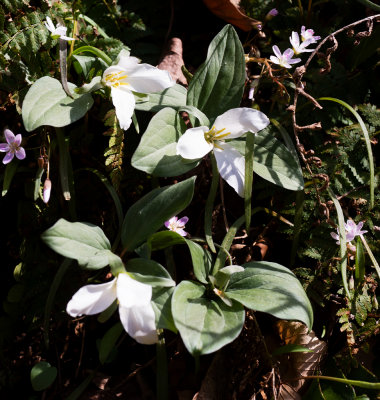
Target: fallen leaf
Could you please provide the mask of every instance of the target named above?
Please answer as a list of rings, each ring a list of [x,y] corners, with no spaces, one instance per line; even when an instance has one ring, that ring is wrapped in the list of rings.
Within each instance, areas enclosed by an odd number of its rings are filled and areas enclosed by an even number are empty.
[[[263,24],[259,21],[251,18],[244,14],[239,6],[241,0],[203,0],[205,4],[209,9],[213,13],[220,18],[236,26],[245,31],[249,31],[254,28],[258,29]]]
[[[276,326],[281,340],[286,345],[292,344],[302,346],[313,352],[295,352],[284,354],[279,357],[280,363],[280,375],[282,383],[280,389],[279,400],[296,400],[300,398],[298,393],[306,383],[306,379],[301,378],[316,374],[326,353],[327,347],[326,343],[318,339],[313,331],[308,332],[308,328],[300,322],[294,321],[282,321],[277,322]]]

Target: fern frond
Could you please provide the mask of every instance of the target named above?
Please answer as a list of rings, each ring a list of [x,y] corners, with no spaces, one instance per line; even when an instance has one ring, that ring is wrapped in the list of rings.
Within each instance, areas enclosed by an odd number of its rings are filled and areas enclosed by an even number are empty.
[[[106,126],[111,127],[103,134],[110,137],[109,142],[109,147],[105,150],[104,155],[106,157],[105,164],[110,174],[111,181],[116,190],[119,191],[121,181],[123,173],[122,168],[123,158],[124,136],[124,132],[119,126],[117,119],[114,109],[108,111],[104,118],[104,122]]]

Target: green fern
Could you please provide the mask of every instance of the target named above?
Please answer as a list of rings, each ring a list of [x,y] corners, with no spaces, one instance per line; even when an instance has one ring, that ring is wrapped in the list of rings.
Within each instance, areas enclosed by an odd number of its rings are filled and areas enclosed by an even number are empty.
[[[105,164],[110,174],[111,181],[116,190],[119,191],[120,184],[123,174],[122,168],[123,158],[124,136],[124,131],[119,127],[114,108],[113,110],[108,111],[104,118],[104,122],[105,126],[111,127],[103,134],[110,137],[109,142],[109,147],[105,150],[104,155],[106,157]]]

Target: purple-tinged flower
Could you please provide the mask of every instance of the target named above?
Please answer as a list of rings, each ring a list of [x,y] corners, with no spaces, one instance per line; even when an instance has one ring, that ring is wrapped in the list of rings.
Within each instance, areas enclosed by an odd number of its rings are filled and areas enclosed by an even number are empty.
[[[3,164],[7,164],[11,162],[15,155],[20,160],[25,159],[26,155],[24,148],[20,146],[22,139],[22,135],[20,134],[14,135],[13,132],[8,129],[5,129],[4,134],[7,143],[0,143],[0,152],[5,152],[7,153],[3,159]]]
[[[45,204],[47,204],[50,198],[52,183],[51,185],[51,180],[48,178],[47,178],[44,183],[43,190],[43,200]]]
[[[294,52],[293,50],[289,48],[290,49],[285,50],[283,54],[280,51],[277,45],[274,45],[272,48],[275,55],[276,56],[270,56],[270,60],[274,63],[279,65],[285,68],[291,68],[290,64],[294,64],[300,62],[301,60],[302,59],[298,58],[293,59]]]
[[[187,236],[187,232],[184,231],[185,226],[189,219],[187,216],[183,217],[182,218],[178,220],[178,217],[174,216],[164,223],[165,227],[174,232],[175,232],[184,237]]]
[[[301,29],[301,35],[302,41],[306,41],[308,40],[310,41],[309,44],[314,43],[315,43],[322,38],[319,36],[314,36],[314,30],[312,29],[306,29],[305,26],[302,26]]]
[[[356,236],[360,236],[368,232],[363,230],[361,230],[363,226],[364,222],[360,222],[356,225],[354,221],[351,220],[347,220],[347,223],[345,223],[346,238],[346,242],[351,242]],[[340,243],[339,232],[338,228],[337,230],[338,233],[332,232],[329,234],[331,235],[333,239],[335,239],[337,244],[339,245]]]
[[[265,20],[268,21],[272,19],[272,18],[277,16],[278,14],[278,10],[275,8],[274,8],[270,10],[265,17]]]
[[[313,43],[310,39],[301,42],[300,44],[300,39],[298,33],[293,31],[291,36],[289,38],[291,44],[293,48],[295,54],[297,55],[304,52],[311,52],[315,50],[316,49],[307,49],[306,47]]]

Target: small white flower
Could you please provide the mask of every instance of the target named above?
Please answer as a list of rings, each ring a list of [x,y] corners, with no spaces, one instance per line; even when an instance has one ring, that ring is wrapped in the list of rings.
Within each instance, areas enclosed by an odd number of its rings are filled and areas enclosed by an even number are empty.
[[[187,236],[187,232],[184,230],[185,226],[189,219],[187,216],[183,217],[182,218],[178,220],[178,217],[174,216],[164,223],[165,227],[170,230],[177,233],[183,237]]]
[[[58,22],[57,27],[55,27],[51,19],[47,16],[46,18],[45,25],[47,29],[51,32],[51,35],[53,39],[62,39],[68,41],[76,40],[74,38],[68,37],[66,35],[67,28]]]
[[[302,41],[306,41],[308,40],[310,41],[309,44],[314,43],[315,43],[322,38],[319,36],[314,36],[314,30],[312,29],[306,29],[305,26],[302,26],[301,29],[301,35]]]
[[[274,45],[272,48],[275,55],[276,56],[270,56],[270,60],[274,63],[279,65],[285,68],[292,68],[291,64],[294,64],[299,62],[302,60],[299,58],[293,59],[294,51],[290,48],[284,51],[283,55],[279,50],[278,46]]]
[[[364,222],[360,222],[356,225],[354,221],[350,220],[347,220],[347,223],[345,223],[346,238],[346,242],[350,242],[357,236],[359,236],[365,233],[367,233],[368,232],[360,229],[363,227]],[[339,233],[339,229],[337,228],[338,233],[332,232],[330,234],[332,238],[336,240],[336,242],[339,246],[340,242]]]
[[[316,49],[307,49],[306,47],[310,45],[312,43],[311,39],[309,39],[300,43],[300,39],[298,33],[293,31],[291,36],[289,38],[291,44],[293,48],[295,54],[297,55],[304,52],[311,52],[315,50]]]
[[[127,333],[139,343],[144,344],[152,344],[158,342],[155,320],[155,314],[151,304],[152,290],[151,286],[137,281],[133,279],[125,273],[121,273],[115,278],[109,282],[102,284],[84,286],[77,291],[67,305],[67,313],[73,317],[84,315],[92,315],[100,313],[105,310],[117,299],[119,304],[119,315],[122,324]]]
[[[119,60],[117,64],[110,67],[105,70],[102,80],[103,84],[110,87],[112,100],[115,107],[116,114],[121,128],[126,130],[130,127],[132,120],[132,116],[135,106],[135,100],[133,92],[144,93],[151,93],[161,91],[175,84],[168,71],[161,70],[148,64],[139,64],[140,60],[134,57],[129,56],[128,52],[122,51],[119,56]]]
[[[223,179],[242,197],[244,197],[245,158],[232,146],[224,142],[225,139],[234,139],[240,137],[249,131],[255,133],[265,128],[269,124],[269,120],[264,113],[254,109],[248,108],[235,108],[228,111],[217,117],[211,129],[205,126],[188,129],[180,138],[177,144],[177,154],[186,159],[200,159],[208,153],[213,150],[216,160],[218,169]]]

